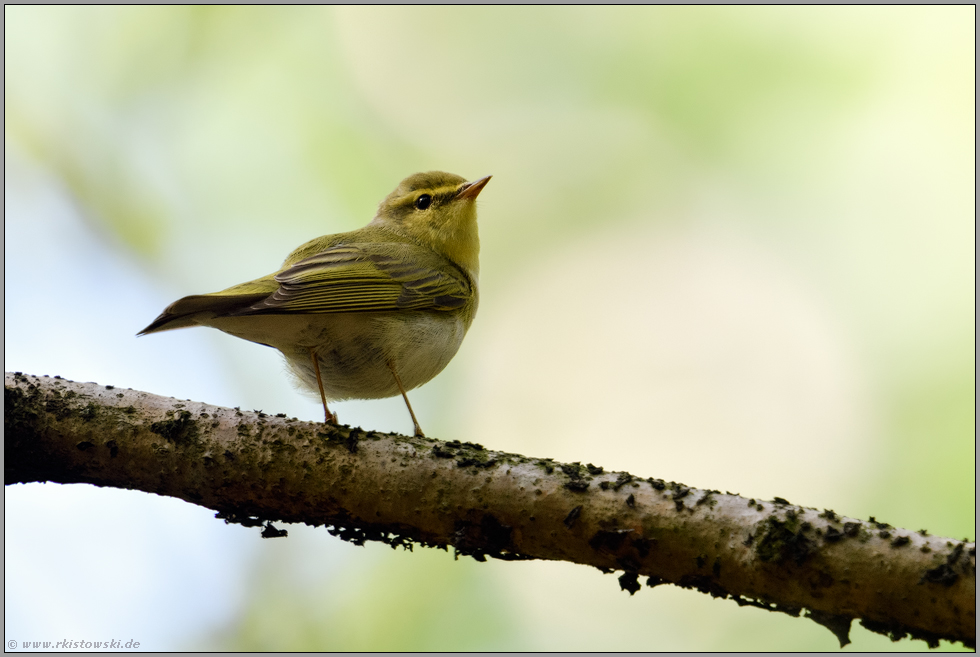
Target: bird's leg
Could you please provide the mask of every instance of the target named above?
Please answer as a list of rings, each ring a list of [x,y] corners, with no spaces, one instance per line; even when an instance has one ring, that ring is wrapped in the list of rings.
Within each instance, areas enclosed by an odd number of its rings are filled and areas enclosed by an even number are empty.
[[[388,360],[387,364],[393,375],[396,383],[402,395],[412,419],[414,426],[414,433],[416,437],[425,437],[416,418],[416,417],[408,399],[407,394],[394,366],[392,361]]]
[[[314,348],[309,347],[309,350],[313,365],[322,402],[325,415],[325,423],[329,423],[338,424],[338,420],[336,414],[331,413],[328,409],[317,357]]]

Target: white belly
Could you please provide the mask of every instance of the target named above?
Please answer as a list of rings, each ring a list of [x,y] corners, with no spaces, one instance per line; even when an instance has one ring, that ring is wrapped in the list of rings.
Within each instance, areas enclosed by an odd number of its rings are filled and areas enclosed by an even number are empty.
[[[394,366],[407,391],[427,382],[441,372],[458,350],[467,330],[460,313],[444,312],[406,312],[395,314],[356,313],[326,314],[261,315],[207,319],[206,324],[240,338],[274,347],[281,351],[300,383],[312,391],[319,390],[309,348],[315,350],[326,397],[330,400],[386,398],[400,394],[388,363]]]

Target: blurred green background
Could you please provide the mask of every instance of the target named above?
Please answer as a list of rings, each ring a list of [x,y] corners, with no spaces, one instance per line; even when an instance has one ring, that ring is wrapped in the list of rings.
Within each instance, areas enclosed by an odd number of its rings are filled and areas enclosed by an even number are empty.
[[[952,537],[975,537],[975,7],[261,8],[100,8],[5,6],[5,367],[318,420],[319,403],[294,391],[275,352],[204,329],[134,338],[164,306],[180,296],[215,290],[274,271],[289,251],[310,238],[364,226],[383,197],[407,174],[434,169],[493,180],[480,196],[481,308],[465,343],[448,370],[411,396],[428,434],[766,498],[779,495],[800,504]],[[666,586],[628,596],[610,575],[566,563],[476,563],[441,551],[350,546],[320,529],[289,527],[290,538],[262,541],[256,531],[221,524],[205,510],[175,500],[82,486],[30,485],[5,489],[5,639],[137,639],[148,650],[834,650],[837,639],[817,625]],[[412,430],[400,399],[338,404],[341,421],[381,430]],[[923,649],[922,642],[892,643],[855,625],[849,650]]]

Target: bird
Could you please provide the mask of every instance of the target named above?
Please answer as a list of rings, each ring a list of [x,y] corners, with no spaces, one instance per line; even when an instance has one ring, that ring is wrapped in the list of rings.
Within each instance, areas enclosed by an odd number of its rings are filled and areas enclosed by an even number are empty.
[[[479,251],[476,199],[492,176],[469,181],[453,174],[431,170],[406,177],[381,203],[371,223],[357,230],[318,237],[291,251],[277,272],[217,292],[187,296],[171,304],[137,336],[192,326],[206,326],[281,351],[299,386],[320,394],[326,423],[339,423],[328,407],[328,401],[403,396],[418,437],[425,437],[406,394],[439,374],[456,354],[474,318],[478,307]]]

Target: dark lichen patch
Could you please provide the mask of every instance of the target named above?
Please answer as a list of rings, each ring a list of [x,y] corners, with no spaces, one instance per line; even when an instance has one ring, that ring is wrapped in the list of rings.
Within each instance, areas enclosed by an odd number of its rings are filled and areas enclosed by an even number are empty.
[[[621,589],[629,592],[631,596],[640,590],[641,586],[638,581],[638,573],[634,572],[624,572],[618,579]]]
[[[238,524],[247,527],[258,527],[269,521],[251,514],[232,511],[220,511],[215,514],[215,518],[224,520],[226,524]]]
[[[489,468],[498,463],[497,460],[493,458],[489,458],[485,460],[470,457],[466,457],[456,461],[457,467],[465,468],[466,467]]]
[[[96,404],[90,402],[83,408],[79,412],[80,418],[86,421],[90,421],[95,419],[97,417],[99,410]]]
[[[786,506],[791,504],[789,501],[781,497],[776,496],[772,500],[774,504],[779,505]]]
[[[675,504],[675,509],[679,512],[685,508],[683,501],[683,499],[689,495],[691,491],[691,489],[682,485],[671,482],[671,486],[674,488],[674,492],[670,495]]]
[[[844,615],[838,615],[811,609],[807,609],[805,616],[830,630],[837,638],[842,649],[850,643],[849,633],[853,619],[853,617]]]
[[[159,435],[166,440],[175,444],[181,444],[190,442],[197,438],[199,434],[197,422],[187,410],[180,410],[175,413],[169,411],[167,416],[174,415],[169,419],[155,422],[150,425],[150,431]]]
[[[666,487],[666,483],[661,479],[656,479],[651,477],[646,480],[656,490],[664,490]]]
[[[940,635],[910,628],[897,623],[888,623],[875,621],[867,619],[861,619],[860,624],[867,629],[873,632],[887,636],[894,642],[901,640],[907,637],[913,639],[923,640],[931,650],[939,647]]]
[[[767,601],[759,599],[755,599],[738,595],[732,595],[731,598],[739,606],[750,606],[774,612],[784,613],[793,617],[798,617],[802,611],[802,607],[797,607],[789,605],[783,605],[776,603],[771,603]]]
[[[824,540],[831,543],[840,541],[844,536],[842,532],[833,527],[829,526],[826,529],[824,536]]]
[[[624,486],[633,482],[634,478],[631,474],[623,472],[625,473],[619,473],[615,481],[604,481],[599,484],[601,489],[606,490],[611,489],[617,491]]]
[[[875,526],[876,529],[883,530],[892,529],[891,525],[887,523],[878,522],[874,516],[869,516],[868,522]]]
[[[626,500],[626,505],[631,508],[635,508],[635,495],[631,493],[629,495]]]
[[[673,487],[674,491],[671,495],[671,498],[676,501],[685,497],[690,493],[691,489],[682,485],[671,482]]]
[[[624,486],[633,482],[633,477],[631,474],[623,472],[624,473],[619,473],[615,482],[612,487],[617,491]]]
[[[638,572],[641,566],[641,562],[648,556],[657,541],[636,535],[634,529],[619,529],[617,530],[601,530],[595,533],[589,540],[589,546],[598,553],[615,556],[617,565],[622,569],[628,572]]]
[[[328,533],[354,545],[363,546],[368,541],[377,541],[388,545],[394,549],[401,547],[407,551],[413,551],[413,539],[381,528],[368,528],[348,527],[344,525],[334,525],[327,528]],[[417,541],[424,546],[430,546],[426,542]],[[438,547],[446,548],[443,546],[433,546]]]
[[[843,532],[845,536],[853,538],[859,536],[861,527],[861,523],[857,522],[846,522],[843,526]]]
[[[818,517],[826,519],[833,522],[839,522],[839,516],[832,510],[826,509],[818,515]]]
[[[80,451],[87,451],[93,448],[94,444],[88,441],[82,441],[76,444],[76,448]]]
[[[921,582],[928,582],[931,584],[937,584],[948,587],[953,585],[961,577],[947,564],[943,563],[926,571],[922,578]]]
[[[64,419],[70,416],[72,411],[71,406],[61,394],[56,391],[50,391],[44,406],[45,411],[53,415],[60,420]]]
[[[956,583],[959,578],[959,574],[955,572],[954,567],[962,555],[964,550],[964,543],[959,543],[946,558],[946,562],[940,564],[933,568],[926,570],[920,580],[919,584],[928,583],[937,584],[945,587],[949,587]]]
[[[571,529],[579,517],[584,506],[580,505],[575,507],[571,510],[563,521],[567,529]]]
[[[110,458],[116,458],[119,450],[118,445],[115,440],[109,440],[105,446],[109,449]]]
[[[879,532],[878,536],[883,539],[887,539],[891,537],[891,533],[889,531],[883,530]]]
[[[634,531],[631,529],[620,529],[616,530],[601,530],[595,533],[589,540],[589,544],[592,549],[599,552],[610,553],[616,553],[623,547],[627,539],[628,534]]]
[[[808,558],[815,548],[814,542],[802,534],[798,519],[788,519],[782,522],[775,514],[769,516],[761,525],[757,534],[758,542],[755,549],[758,556],[763,562],[776,563],[789,559],[800,565]]]
[[[689,574],[682,576],[677,585],[683,588],[694,589],[706,594],[710,595],[714,598],[727,598],[732,594],[712,577],[708,575],[695,575]]]
[[[598,475],[603,473],[604,469],[600,466],[596,466],[588,462],[585,467],[587,471],[590,475]]]
[[[504,560],[525,560],[533,558],[518,552],[512,542],[513,528],[503,524],[493,514],[485,513],[479,523],[462,520],[456,521],[453,544],[456,554],[470,556],[478,561],[483,562],[489,557]]]
[[[574,492],[582,492],[588,489],[590,485],[590,479],[586,476],[587,468],[577,461],[573,463],[563,464],[560,467],[562,471],[570,480],[564,484],[565,488]]]
[[[444,443],[433,441],[432,454],[437,458],[451,458],[460,457],[457,462],[457,467],[489,467],[497,463],[499,459],[489,459],[481,452],[487,452],[481,444],[452,440]],[[474,454],[468,452],[479,452]]]
[[[276,438],[273,439],[265,440],[264,443],[274,458],[290,458],[300,450],[293,442]]]
[[[717,494],[722,494],[717,490],[707,490],[703,496],[696,501],[695,506],[700,506],[706,504],[711,508],[712,508],[717,504],[717,500],[713,496]]]
[[[344,445],[350,453],[356,453],[358,450],[358,444],[361,436],[366,434],[361,428],[352,428],[343,441]]]
[[[910,544],[911,540],[908,536],[896,536],[890,543],[891,548],[899,548]]]
[[[261,533],[261,537],[265,539],[271,538],[288,537],[288,531],[279,529],[273,526],[271,522],[267,522],[264,527]]]

